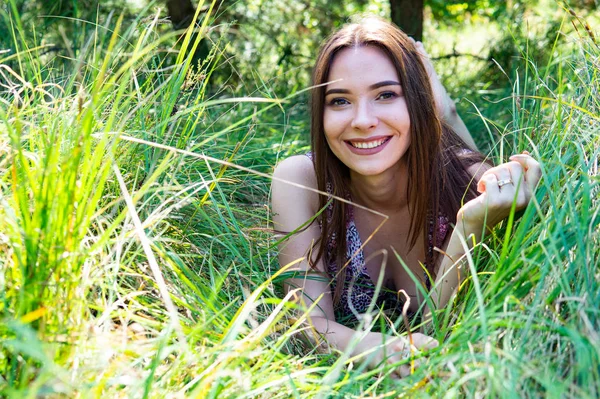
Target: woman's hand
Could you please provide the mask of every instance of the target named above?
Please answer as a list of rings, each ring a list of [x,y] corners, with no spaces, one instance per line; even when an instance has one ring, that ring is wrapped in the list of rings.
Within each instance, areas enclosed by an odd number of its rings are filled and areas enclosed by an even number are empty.
[[[477,190],[482,194],[465,204],[459,211],[457,217],[457,228],[462,228],[466,238],[471,232],[477,236],[482,233],[484,227],[491,228],[509,215],[514,201],[516,210],[524,209],[531,200],[541,176],[541,170],[538,162],[525,151],[523,154],[514,155],[509,158],[511,161],[489,169],[482,176],[478,183]]]
[[[411,345],[407,337],[392,337],[376,332],[371,332],[363,340],[360,345],[362,351],[366,352],[375,347],[375,352],[371,352],[365,355],[369,362],[368,366],[372,369],[376,368],[384,362],[388,364],[397,364],[416,355],[425,350],[430,350],[438,346],[438,341],[424,334],[416,333],[412,334],[413,345]],[[396,367],[391,375],[394,378],[403,378],[411,374],[411,363],[407,362]],[[421,364],[418,359],[414,361],[415,368]]]

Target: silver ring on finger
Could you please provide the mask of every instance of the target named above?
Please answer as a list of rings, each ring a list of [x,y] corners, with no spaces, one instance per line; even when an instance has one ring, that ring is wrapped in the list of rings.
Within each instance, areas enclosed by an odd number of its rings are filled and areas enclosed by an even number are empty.
[[[505,185],[509,184],[513,184],[513,180],[511,178],[507,179],[499,180],[498,183],[497,182],[499,188],[501,188]]]

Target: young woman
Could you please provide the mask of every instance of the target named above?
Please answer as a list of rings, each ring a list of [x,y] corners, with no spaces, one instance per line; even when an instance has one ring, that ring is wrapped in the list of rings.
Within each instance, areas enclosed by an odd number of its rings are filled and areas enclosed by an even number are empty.
[[[272,189],[273,218],[276,230],[287,232],[298,230],[281,246],[279,258],[282,267],[293,263],[291,270],[299,271],[297,277],[286,280],[286,289],[296,289],[296,299],[308,307],[314,305],[309,315],[314,328],[330,346],[345,351],[356,334],[352,327],[371,304],[397,316],[407,301],[398,293],[402,290],[408,295],[410,312],[416,312],[424,302],[422,291],[428,291],[437,309],[445,306],[458,286],[458,272],[466,249],[464,238],[473,234],[478,241],[484,232],[508,216],[514,201],[519,210],[527,205],[540,177],[539,164],[527,154],[513,155],[510,162],[494,167],[485,163],[432,68],[420,43],[416,43],[393,25],[375,18],[366,18],[346,26],[331,36],[322,47],[313,70],[311,153],[287,158],[276,167]],[[392,339],[377,331],[364,334],[353,348],[353,354],[371,352],[371,365],[375,366],[382,361],[397,362],[408,353],[409,343],[402,339]],[[438,342],[422,334],[412,334],[416,349],[435,347]],[[407,373],[407,368],[400,367],[396,373],[401,376]],[[283,180],[305,186],[308,190],[287,184]],[[306,223],[324,208],[314,223]],[[320,196],[315,190],[331,194]]]

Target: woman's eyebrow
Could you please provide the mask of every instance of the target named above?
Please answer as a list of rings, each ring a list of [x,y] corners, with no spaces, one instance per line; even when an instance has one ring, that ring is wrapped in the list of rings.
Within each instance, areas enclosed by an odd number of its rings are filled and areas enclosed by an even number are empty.
[[[326,91],[325,96],[332,94],[348,94],[349,92],[349,90],[345,89],[331,89]]]
[[[370,86],[369,85],[369,89],[373,90],[381,87],[388,86],[396,85],[400,85],[400,83],[396,81],[388,80],[384,81],[378,82]]]
[[[386,86],[392,86],[396,85],[400,86],[400,82],[389,80],[385,80],[387,81],[383,81],[375,83],[369,86],[369,90],[373,90]],[[337,89],[331,89],[326,91],[325,96],[327,96],[331,94],[346,94],[350,93],[350,91],[346,89],[339,88]]]

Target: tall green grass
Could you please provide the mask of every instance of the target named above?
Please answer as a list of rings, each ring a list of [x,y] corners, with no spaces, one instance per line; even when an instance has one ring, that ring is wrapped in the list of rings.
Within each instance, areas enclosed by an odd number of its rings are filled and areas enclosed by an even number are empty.
[[[470,273],[452,307],[440,312],[431,333],[443,343],[413,375],[399,382],[387,378],[389,366],[369,372],[347,356],[303,348],[296,338],[306,326],[292,315],[293,305],[277,297],[276,241],[269,232],[268,176],[275,161],[300,147],[297,134],[286,135],[288,111],[279,99],[217,98],[208,93],[210,74],[222,61],[217,47],[199,68],[186,56],[210,26],[210,16],[198,20],[197,36],[184,31],[176,59],[163,55],[181,32],[158,35],[158,16],[124,25],[119,18],[88,25],[89,39],[69,62],[43,54],[43,49],[25,39],[27,26],[12,24],[13,51],[0,54],[0,249],[0,395],[8,397],[205,397],[209,398],[300,397],[598,397],[600,389],[598,194],[600,51],[592,36],[572,32],[556,44],[555,55],[546,65],[534,65],[525,51],[520,73],[513,75],[508,98],[494,107],[512,108],[510,122],[486,120],[491,136],[502,136],[493,156],[500,160],[513,152],[528,150],[541,161],[544,175],[534,202],[521,216],[496,229],[494,235],[474,249]]]

